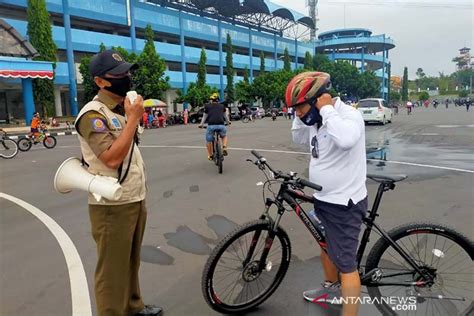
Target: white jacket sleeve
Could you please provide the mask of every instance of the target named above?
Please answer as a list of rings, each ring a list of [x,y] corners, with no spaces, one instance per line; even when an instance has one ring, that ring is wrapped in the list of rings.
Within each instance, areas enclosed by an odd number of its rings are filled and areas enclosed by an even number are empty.
[[[333,139],[337,146],[344,150],[349,150],[357,143],[363,133],[363,130],[365,125],[360,113],[351,109],[345,109],[341,115],[333,106],[325,106],[321,108],[320,113],[323,118],[323,124],[326,124],[328,133],[332,139]]]
[[[292,125],[292,130],[291,128],[293,141],[295,143],[309,146],[310,144],[310,127],[306,125],[297,117],[294,118]]]

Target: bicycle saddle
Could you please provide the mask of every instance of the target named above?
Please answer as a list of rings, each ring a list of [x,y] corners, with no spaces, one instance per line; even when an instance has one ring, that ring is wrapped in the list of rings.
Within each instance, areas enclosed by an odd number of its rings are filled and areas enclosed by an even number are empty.
[[[369,178],[375,181],[380,183],[385,181],[396,182],[404,180],[407,178],[407,175],[394,175],[384,174],[386,175],[378,174],[367,174],[367,178]]]

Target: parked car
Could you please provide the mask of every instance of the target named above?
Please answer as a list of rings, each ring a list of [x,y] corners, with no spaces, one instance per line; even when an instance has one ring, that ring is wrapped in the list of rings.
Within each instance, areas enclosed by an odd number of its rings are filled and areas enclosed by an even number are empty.
[[[199,107],[201,108],[196,108],[196,110],[189,113],[189,119],[190,123],[196,124],[194,123],[200,123],[201,120],[203,116],[204,111],[204,107]]]
[[[378,98],[369,98],[360,100],[357,107],[359,111],[362,115],[365,122],[368,123],[375,122],[380,123],[384,125],[389,122],[392,122],[393,113],[392,108],[388,105],[384,99]]]

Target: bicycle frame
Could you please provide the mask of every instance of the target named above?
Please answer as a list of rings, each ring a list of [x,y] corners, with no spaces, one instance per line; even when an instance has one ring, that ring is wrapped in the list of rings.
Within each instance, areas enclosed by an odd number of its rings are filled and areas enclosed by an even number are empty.
[[[391,239],[387,232],[375,223],[375,219],[378,215],[377,212],[384,192],[395,188],[394,182],[382,182],[379,186],[375,200],[372,209],[368,211],[368,215],[362,220],[366,227],[357,252],[357,263],[362,285],[391,286],[395,286],[429,285],[433,283],[433,277],[421,269],[411,257],[396,243]],[[387,240],[389,243],[411,267],[425,279],[424,281],[397,283],[383,283],[371,278],[378,271],[361,271],[360,264],[373,228],[375,228],[383,238]],[[282,184],[278,193],[276,200],[267,199],[265,212],[261,215],[260,219],[268,219],[272,224],[272,229],[269,233],[265,242],[265,247],[260,260],[259,269],[264,269],[266,260],[281,219],[285,211],[283,204],[284,201],[292,208],[323,250],[327,252],[326,240],[322,232],[313,224],[308,215],[301,206],[301,202],[308,203],[314,203],[314,198],[305,194],[290,189],[288,185]],[[243,263],[244,267],[251,259],[261,232],[256,232],[253,238],[246,258]],[[274,219],[268,214],[270,206],[274,204],[277,206],[277,217]],[[409,273],[405,272],[386,275],[385,277],[392,277],[397,275],[410,274],[414,272]]]

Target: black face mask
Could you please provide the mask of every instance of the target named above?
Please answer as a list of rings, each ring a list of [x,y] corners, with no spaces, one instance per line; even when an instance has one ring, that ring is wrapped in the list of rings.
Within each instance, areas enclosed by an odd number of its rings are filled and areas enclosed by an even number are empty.
[[[111,83],[111,87],[104,87],[104,89],[109,91],[119,96],[124,97],[125,97],[127,92],[131,90],[132,84],[132,82],[130,76],[124,76],[126,77],[118,78],[103,78]]]

